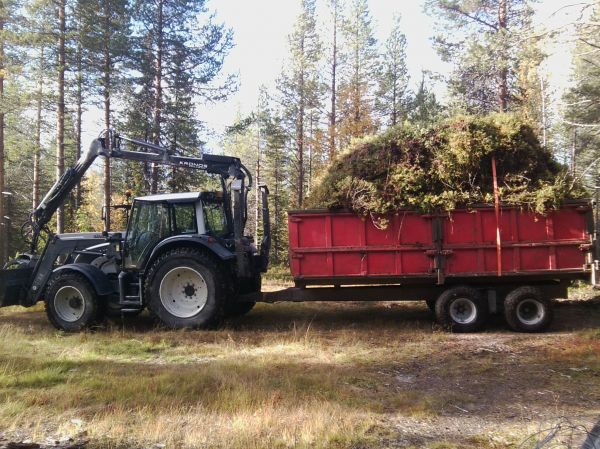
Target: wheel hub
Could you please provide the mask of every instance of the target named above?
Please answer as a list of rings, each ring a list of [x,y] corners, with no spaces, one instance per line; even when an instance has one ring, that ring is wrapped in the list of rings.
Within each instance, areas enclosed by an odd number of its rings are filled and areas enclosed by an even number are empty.
[[[450,305],[450,315],[453,321],[460,324],[470,324],[476,319],[477,315],[477,308],[475,304],[471,299],[467,298],[456,298]]]
[[[196,293],[196,289],[194,285],[192,284],[188,284],[184,287],[183,291],[184,295],[185,295],[189,298],[193,297]]]
[[[162,304],[169,313],[179,318],[190,318],[200,313],[206,304],[208,297],[208,288],[204,277],[197,271],[190,267],[182,266],[173,269],[166,273],[161,281],[159,289],[159,296]]]
[[[527,325],[535,325],[539,323],[544,319],[545,315],[545,311],[544,307],[542,303],[535,299],[525,299],[518,304],[517,311],[517,316],[519,320],[523,323]]]
[[[54,300],[54,308],[59,318],[67,322],[75,322],[82,318],[86,309],[83,295],[81,291],[75,287],[70,285],[67,285],[59,289],[55,295]]]

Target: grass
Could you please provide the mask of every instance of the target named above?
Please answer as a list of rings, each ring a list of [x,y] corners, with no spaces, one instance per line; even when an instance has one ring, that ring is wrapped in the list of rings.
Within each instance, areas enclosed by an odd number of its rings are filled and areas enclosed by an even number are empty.
[[[479,448],[511,447],[537,430],[536,422],[568,415],[586,420],[600,414],[600,336],[600,310],[581,302],[560,306],[556,328],[549,334],[532,336],[509,333],[500,322],[493,322],[489,332],[473,335],[451,335],[436,328],[424,304],[294,304],[260,305],[247,316],[230,322],[218,331],[167,331],[157,328],[147,316],[109,324],[95,330],[73,335],[57,332],[47,323],[41,308],[0,310],[0,426],[6,438],[42,440],[67,436],[89,439],[93,447],[132,448],[163,444],[167,447],[198,448],[376,448],[380,447]]]

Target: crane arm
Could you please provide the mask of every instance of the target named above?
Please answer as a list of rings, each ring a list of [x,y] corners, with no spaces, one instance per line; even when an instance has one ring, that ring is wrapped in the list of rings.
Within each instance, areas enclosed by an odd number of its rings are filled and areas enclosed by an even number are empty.
[[[252,186],[252,178],[250,173],[237,157],[204,154],[199,157],[180,156],[173,154],[166,148],[148,142],[119,135],[110,130],[103,133],[101,137],[93,140],[89,147],[72,167],[68,168],[50,189],[37,207],[32,212],[29,219],[22,227],[24,236],[30,242],[31,252],[35,253],[41,232],[47,229],[47,225],[56,211],[66,200],[71,192],[81,180],[98,156],[181,167],[186,168],[203,170],[211,174],[218,174],[224,179],[231,178],[243,181],[247,178],[248,184],[245,189]],[[134,151],[121,148],[123,142],[146,151]],[[243,211],[245,209],[245,195],[242,195],[244,203]]]

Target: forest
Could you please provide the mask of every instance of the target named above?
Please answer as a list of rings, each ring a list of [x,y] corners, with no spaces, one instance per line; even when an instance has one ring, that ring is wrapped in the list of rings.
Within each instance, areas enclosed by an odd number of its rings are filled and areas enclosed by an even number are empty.
[[[239,156],[254,175],[255,181],[270,185],[273,228],[273,261],[279,265],[287,260],[286,210],[302,207],[325,169],[354,141],[405,123],[424,128],[458,114],[483,115],[507,111],[530,125],[544,146],[592,192],[599,178],[600,108],[600,6],[594,1],[578,3],[569,44],[563,46],[565,64],[572,63],[571,84],[557,95],[549,84],[548,47],[563,32],[536,24],[534,2],[527,0],[426,0],[422,6],[436,23],[431,42],[442,59],[453,67],[448,75],[423,72],[419,80],[410,80],[406,54],[407,42],[402,26],[410,17],[396,17],[388,38],[378,41],[368,0],[300,0],[300,13],[288,35],[286,60],[274,88],[262,87],[253,113],[236,118],[221,136],[221,153]],[[231,28],[217,19],[218,2],[202,0],[0,0],[0,261],[5,261],[24,247],[18,228],[55,180],[79,157],[86,142],[82,141],[84,111],[95,107],[103,111],[103,127],[165,146],[178,154],[199,155],[211,128],[197,117],[200,107],[225,101],[240,86],[237,74],[227,72],[223,66],[237,40]],[[202,175],[122,161],[102,161],[74,191],[68,203],[58,212],[53,227],[58,232],[121,229],[125,218],[116,212],[103,224],[100,207],[124,203],[131,195],[210,188],[210,180]],[[250,200],[255,213],[249,218],[248,232],[259,235],[260,210],[256,196]],[[438,99],[431,87],[434,81],[446,83],[447,98]]]

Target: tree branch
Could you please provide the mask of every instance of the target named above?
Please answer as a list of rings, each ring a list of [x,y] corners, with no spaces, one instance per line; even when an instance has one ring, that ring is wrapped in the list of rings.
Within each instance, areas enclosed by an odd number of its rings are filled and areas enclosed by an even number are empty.
[[[497,26],[482,19],[478,17],[468,13],[460,8],[458,5],[441,5],[440,7],[447,10],[447,11],[451,11],[459,14],[469,19],[491,28],[496,31],[499,30]]]

